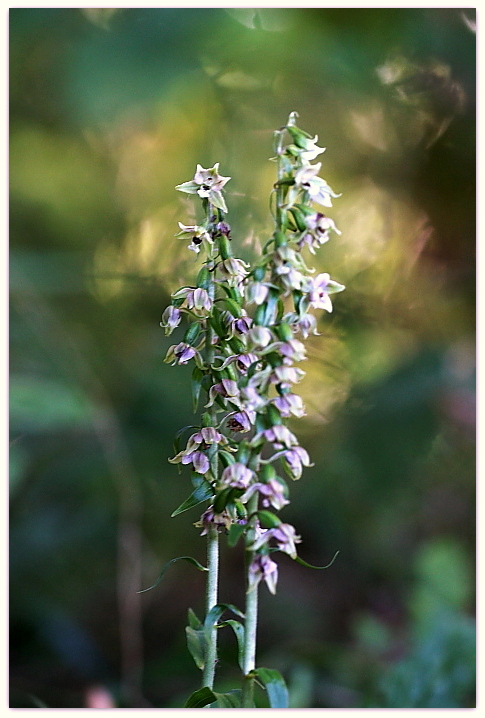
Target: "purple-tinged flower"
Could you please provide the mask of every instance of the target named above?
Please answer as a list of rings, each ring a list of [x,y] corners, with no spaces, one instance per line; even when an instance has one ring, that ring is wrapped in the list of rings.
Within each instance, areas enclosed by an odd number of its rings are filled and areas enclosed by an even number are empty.
[[[227,438],[213,427],[203,427],[197,432],[191,435],[187,443],[187,449],[192,450],[194,447],[202,445],[206,448],[212,444],[217,444],[226,445],[228,442]]]
[[[254,303],[258,305],[262,304],[266,299],[268,295],[269,291],[269,287],[266,283],[260,282],[249,282],[246,290],[247,302],[249,304]]]
[[[285,263],[280,265],[275,268],[275,272],[281,284],[286,291],[286,295],[292,291],[290,290],[301,290],[305,277],[301,272],[290,264]]]
[[[188,246],[189,249],[197,254],[200,252],[200,248],[202,244],[212,245],[213,241],[211,236],[204,227],[197,225],[185,225],[179,222],[178,223],[181,230],[176,236],[186,239],[191,239],[191,242]]]
[[[286,387],[293,383],[297,383],[305,376],[305,372],[299,368],[285,365],[281,365],[276,367],[275,367],[271,376],[271,381],[274,383],[280,384]]]
[[[222,473],[221,480],[223,483],[234,488],[246,489],[254,476],[254,472],[240,462],[236,462],[226,467]]]
[[[205,169],[198,164],[193,180],[176,186],[177,190],[190,194],[197,194],[202,198],[207,198],[211,204],[227,213],[227,208],[222,193],[223,188],[230,178],[219,175],[219,163],[216,163],[213,168]]]
[[[302,249],[304,245],[307,245],[311,253],[315,254],[315,249],[323,245],[329,238],[329,230],[333,230],[338,234],[342,234],[337,228],[333,220],[319,212],[304,217],[304,221],[309,231],[303,232],[298,242],[298,246]]]
[[[210,463],[208,458],[202,451],[196,450],[186,450],[181,452],[171,459],[169,459],[169,463],[181,463],[184,465],[192,464],[194,471],[200,474],[206,474],[210,468]]]
[[[290,448],[298,445],[298,441],[296,437],[288,428],[281,424],[277,424],[270,428],[258,433],[252,441],[255,444],[260,443],[261,437],[272,443],[277,449]]]
[[[257,482],[251,485],[241,498],[241,502],[247,502],[252,495],[257,491],[262,495],[262,505],[266,508],[273,506],[276,510],[280,510],[289,503],[284,494],[284,487],[275,479],[271,479],[266,483]]]
[[[256,417],[256,412],[251,410],[246,409],[241,411],[230,414],[227,418],[227,426],[231,431],[244,433],[250,430],[254,424]]]
[[[306,339],[309,335],[311,333],[315,335],[320,335],[316,328],[317,324],[317,321],[314,315],[306,313],[296,319],[296,320],[293,324],[301,333],[302,337]]]
[[[257,411],[261,409],[266,405],[267,401],[258,391],[255,387],[250,384],[247,386],[241,389],[241,396],[243,407],[247,410],[253,411]]]
[[[245,374],[251,366],[259,360],[258,356],[252,353],[246,353],[242,354],[236,355],[235,360],[236,365],[240,372]]]
[[[278,566],[268,555],[256,555],[250,565],[248,575],[248,592],[253,591],[262,579],[266,582],[269,591],[273,594],[276,594],[276,588],[278,577]]]
[[[272,539],[276,540],[278,550],[285,552],[294,559],[297,555],[296,547],[295,544],[301,542],[301,537],[296,534],[295,529],[291,524],[281,523],[276,527],[269,529],[252,544],[252,550],[257,550],[267,543]]]
[[[176,364],[184,365],[191,359],[197,356],[198,352],[194,347],[184,342],[182,342],[177,345],[172,345],[168,350],[164,362],[168,363],[172,362],[172,366]]]
[[[159,325],[165,329],[165,333],[167,336],[171,334],[176,327],[180,324],[181,318],[181,311],[176,307],[169,305],[164,311],[162,315],[162,320]]]
[[[331,198],[339,197],[340,195],[335,193],[325,180],[317,176],[321,168],[321,163],[314,165],[305,166],[296,171],[294,178],[295,182],[295,186],[290,189],[290,202],[293,203],[296,198],[295,191],[301,190],[307,193],[312,201],[318,204],[328,207],[332,206]]]
[[[236,381],[224,378],[218,383],[212,386],[209,390],[209,401],[205,406],[207,408],[213,405],[217,395],[229,400],[238,406],[240,405],[239,398],[240,392]]]
[[[309,278],[306,289],[309,302],[312,307],[324,309],[329,312],[332,312],[332,303],[328,294],[328,288],[330,277],[328,273],[322,273],[313,278]]]
[[[247,334],[251,327],[253,323],[253,318],[246,316],[240,316],[242,317],[236,318],[232,321],[231,325],[234,331],[239,334]]]
[[[250,328],[249,335],[250,339],[255,346],[265,347],[273,340],[273,336],[271,331],[266,327],[257,325]]]
[[[284,358],[283,360],[285,364],[291,364],[296,361],[301,361],[306,359],[306,349],[302,342],[293,338],[279,345],[279,352]]]
[[[222,279],[218,281],[226,281],[230,286],[239,288],[241,292],[243,288],[241,285],[248,274],[248,269],[249,265],[243,260],[232,257],[226,259],[221,261],[217,266],[217,270]]]
[[[172,295],[173,298],[184,298],[188,309],[192,311],[199,316],[204,316],[212,310],[213,303],[206,289],[200,288],[191,288],[189,287],[180,289],[173,294]]]
[[[203,529],[200,535],[202,536],[207,534],[211,526],[215,527],[218,531],[224,530],[228,531],[233,521],[225,508],[222,513],[216,514],[212,506],[209,506],[201,516],[199,521],[194,524],[198,528],[202,527]]]
[[[272,401],[284,418],[288,418],[289,416],[293,415],[299,418],[306,414],[302,399],[298,394],[287,393],[277,397]]]
[[[283,453],[282,459],[283,463],[289,474],[295,480],[300,478],[303,470],[303,466],[307,467],[312,466],[308,453],[305,449],[299,446],[293,446]]]

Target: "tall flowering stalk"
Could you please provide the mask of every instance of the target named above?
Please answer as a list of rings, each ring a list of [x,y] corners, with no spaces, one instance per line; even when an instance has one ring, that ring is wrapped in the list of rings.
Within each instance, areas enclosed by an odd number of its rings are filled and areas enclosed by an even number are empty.
[[[175,290],[160,323],[170,335],[185,317],[188,324],[182,341],[169,347],[165,360],[169,364],[192,364],[194,412],[203,398],[200,422],[181,449],[179,432],[176,455],[169,461],[191,467],[192,495],[171,515],[176,515],[205,501],[207,505],[196,525],[207,538],[207,568],[184,556],[207,574],[206,614],[203,622],[189,609],[188,647],[203,675],[201,688],[188,699],[186,707],[199,707],[217,702],[222,707],[254,707],[254,682],[266,687],[271,707],[287,707],[287,692],[282,676],[275,670],[256,666],[256,644],[258,589],[262,581],[275,594],[279,570],[273,554],[279,551],[306,565],[298,556],[296,546],[301,540],[294,527],[277,515],[289,502],[289,487],[282,474],[295,481],[311,463],[307,452],[287,426],[288,420],[306,415],[303,401],[294,388],[305,374],[298,364],[306,359],[305,341],[310,333],[317,334],[315,310],[332,311],[331,295],[345,288],[326,273],[317,274],[307,265],[306,254],[314,254],[329,239],[331,231],[340,234],[333,221],[320,210],[332,206],[332,199],[338,196],[318,174],[322,163],[311,164],[324,151],[311,136],[296,126],[297,113],[291,113],[286,126],[274,133],[277,176],[273,192],[274,231],[253,266],[233,256],[224,191],[229,178],[219,174],[219,164],[207,170],[198,165],[193,179],[177,186],[177,190],[200,197],[204,216],[200,225],[180,225],[179,236],[189,241],[188,248],[203,260],[194,285]],[[241,539],[245,547],[246,604],[244,613],[232,605],[218,602],[218,575],[219,535],[224,533],[231,548]],[[224,626],[232,627],[238,642],[238,658],[243,677],[242,688],[223,695],[213,692],[217,655],[217,631]],[[220,621],[227,610],[238,617]]]

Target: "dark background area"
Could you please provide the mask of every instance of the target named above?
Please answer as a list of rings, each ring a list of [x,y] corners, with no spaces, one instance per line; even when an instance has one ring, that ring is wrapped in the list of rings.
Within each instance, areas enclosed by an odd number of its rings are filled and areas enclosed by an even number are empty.
[[[167,349],[180,335],[166,338],[158,323],[172,291],[194,280],[197,264],[176,234],[178,221],[191,224],[193,204],[173,188],[192,177],[197,162],[232,177],[226,192],[236,252],[250,259],[255,236],[264,243],[272,231],[268,202],[274,176],[272,133],[296,109],[301,125],[325,146],[321,174],[341,196],[329,213],[343,233],[324,246],[312,264],[348,287],[319,322],[320,337],[311,337],[301,390],[309,415],[291,425],[315,462],[291,488],[291,503],[281,514],[301,535],[300,556],[322,566],[339,550],[336,562],[327,571],[311,571],[282,556],[277,595],[261,590],[258,664],[278,668],[288,681],[292,706],[314,708],[446,708],[475,706],[475,39],[473,9],[10,9],[10,706],[17,707],[81,708],[86,707],[180,707],[199,683],[199,673],[186,649],[184,631],[188,607],[203,612],[204,576],[183,561],[174,565],[156,588],[140,595],[172,557],[189,554],[204,562],[205,544],[195,527],[199,510],[169,517],[190,491],[189,477],[167,462],[176,430],[193,422],[188,369],[162,363]],[[243,603],[242,558],[237,548],[222,552],[221,601]],[[222,634],[217,690],[231,689],[237,680],[234,636]]]

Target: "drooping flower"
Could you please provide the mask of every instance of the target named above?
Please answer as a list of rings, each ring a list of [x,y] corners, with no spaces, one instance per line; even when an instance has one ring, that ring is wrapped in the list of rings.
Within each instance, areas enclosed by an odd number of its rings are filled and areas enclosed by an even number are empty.
[[[298,394],[287,393],[276,397],[273,401],[274,405],[277,407],[281,415],[285,418],[287,418],[293,415],[299,418],[306,414],[302,399]]]
[[[303,219],[308,231],[303,232],[297,243],[301,250],[306,244],[312,254],[329,239],[329,230],[334,230],[337,234],[341,234],[332,219],[319,212],[308,215]]]
[[[189,287],[187,288],[183,288],[175,292],[172,297],[176,299],[184,298],[187,308],[199,316],[206,316],[211,311],[213,304],[212,300],[206,290],[200,287],[194,288]]]
[[[184,342],[182,342],[177,345],[172,345],[168,350],[164,362],[168,363],[172,363],[172,366],[176,364],[183,365],[198,355],[197,350],[192,346]]]
[[[248,576],[248,591],[253,591],[262,579],[265,581],[269,590],[272,594],[276,594],[276,588],[278,577],[278,566],[268,555],[256,555],[253,559],[249,567]]]
[[[160,325],[165,329],[165,333],[168,337],[173,331],[180,323],[181,319],[181,311],[176,307],[169,305],[164,311],[162,315],[162,319]]]
[[[200,252],[201,247],[205,242],[210,250],[210,245],[213,245],[213,240],[211,236],[204,227],[197,225],[185,225],[180,222],[177,222],[181,230],[176,236],[186,239],[190,238],[191,242],[188,246],[189,249],[197,254]]]
[[[205,406],[207,408],[212,406],[218,395],[230,401],[239,406],[239,397],[240,393],[237,382],[231,379],[223,378],[222,380],[211,387],[209,391],[209,401]]]
[[[267,543],[272,539],[276,540],[278,550],[285,552],[293,558],[296,558],[297,553],[295,544],[301,542],[301,537],[297,535],[294,527],[290,524],[285,523],[281,523],[277,526],[269,529],[259,537],[258,537],[251,547],[253,550],[257,550]]]
[[[306,349],[302,342],[294,338],[280,344],[279,349],[279,353],[284,357],[283,360],[285,364],[291,364],[296,361],[301,361],[306,359]]]
[[[239,288],[242,294],[242,284],[248,273],[248,269],[249,265],[243,260],[232,257],[226,259],[221,261],[217,266],[217,273],[221,276],[222,280],[227,282],[229,286],[235,287]]]
[[[284,494],[284,488],[280,482],[273,478],[266,483],[258,482],[251,485],[241,498],[241,502],[246,502],[257,490],[262,497],[262,505],[267,508],[271,506],[279,511],[286,505],[289,503]]]
[[[297,170],[294,176],[294,186],[290,188],[289,195],[289,202],[293,204],[299,191],[307,193],[312,201],[323,206],[328,207],[332,206],[331,197],[335,198],[341,196],[334,192],[327,182],[318,176],[321,166],[321,162],[314,165],[304,166]]]
[[[212,506],[211,506],[204,511],[204,512],[201,516],[199,521],[194,524],[196,527],[203,528],[203,530],[200,535],[203,536],[208,534],[210,527],[214,527],[219,531],[224,530],[228,531],[233,522],[232,519],[225,508],[220,514],[216,514]]]
[[[231,431],[244,433],[251,429],[256,419],[256,412],[248,409],[245,409],[239,412],[235,412],[227,416],[227,426]]]
[[[253,445],[257,445],[260,441],[262,437],[274,445],[276,449],[290,448],[298,445],[298,441],[296,437],[287,427],[282,424],[276,424],[270,428],[256,434],[252,441]]]
[[[233,488],[246,489],[254,476],[254,472],[240,462],[235,462],[226,467],[222,473],[221,479],[222,483]]]
[[[307,451],[302,446],[292,446],[281,456],[283,464],[291,477],[296,480],[301,477],[303,470],[303,466],[308,467],[312,465]]]
[[[210,468],[210,463],[208,458],[205,453],[196,449],[192,450],[186,450],[181,452],[171,459],[169,459],[169,463],[181,463],[184,465],[192,464],[195,472],[201,474],[206,474]]]

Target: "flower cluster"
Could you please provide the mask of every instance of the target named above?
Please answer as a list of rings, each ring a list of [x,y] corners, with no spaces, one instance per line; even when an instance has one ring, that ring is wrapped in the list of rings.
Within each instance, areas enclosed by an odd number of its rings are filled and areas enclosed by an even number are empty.
[[[332,220],[322,212],[338,196],[319,175],[322,163],[311,164],[325,150],[317,145],[318,137],[312,137],[296,126],[296,113],[291,113],[287,125],[274,134],[278,177],[273,189],[275,229],[254,266],[232,255],[231,227],[226,222],[227,207],[223,192],[230,178],[219,175],[219,164],[206,170],[198,164],[193,180],[178,185],[177,190],[200,197],[206,218],[197,225],[180,225],[179,237],[190,240],[189,249],[204,258],[194,286],[187,286],[173,292],[171,305],[164,311],[161,324],[168,336],[178,329],[184,316],[189,322],[184,335],[167,350],[166,363],[187,364],[193,361],[192,390],[196,406],[205,391],[200,428],[188,438],[186,446],[169,461],[191,466],[197,488],[191,505],[196,505],[200,496],[209,503],[197,524],[206,535],[211,526],[237,537],[243,535],[250,558],[247,583],[249,593],[263,580],[272,593],[276,591],[278,566],[270,555],[279,550],[296,559],[296,544],[301,540],[292,525],[282,522],[277,513],[289,503],[289,491],[284,475],[294,480],[300,479],[304,467],[312,466],[309,455],[286,425],[288,420],[305,416],[305,407],[295,388],[306,373],[297,365],[306,359],[305,339],[317,330],[316,310],[333,311],[331,295],[344,289],[343,285],[307,266],[305,253],[312,255],[329,240],[331,232],[341,234]]]

